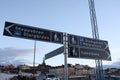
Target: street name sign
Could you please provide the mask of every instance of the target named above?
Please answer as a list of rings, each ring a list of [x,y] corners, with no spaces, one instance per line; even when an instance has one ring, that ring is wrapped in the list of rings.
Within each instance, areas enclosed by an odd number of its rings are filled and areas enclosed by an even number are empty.
[[[50,58],[58,55],[64,52],[64,46],[61,46],[61,47],[57,49],[46,54],[45,55],[45,59],[49,59]]]
[[[82,58],[93,59],[110,60],[111,60],[111,57],[108,45],[108,42],[104,40],[99,40],[91,38],[90,38],[79,36],[68,34],[68,48],[69,46],[68,50],[68,54],[69,52],[68,57]]]
[[[3,35],[8,36],[22,38],[36,40],[44,41],[56,43],[63,44],[63,33],[61,32],[50,30],[39,28],[25,25],[9,22],[5,22],[5,25]]]

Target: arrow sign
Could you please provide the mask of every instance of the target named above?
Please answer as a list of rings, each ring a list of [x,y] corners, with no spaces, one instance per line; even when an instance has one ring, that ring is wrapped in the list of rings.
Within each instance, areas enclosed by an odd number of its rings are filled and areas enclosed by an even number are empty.
[[[93,51],[93,49],[81,48],[80,49],[80,53],[79,53],[81,58],[94,59],[98,59],[107,60],[111,60],[111,56],[109,51],[102,50],[98,50],[94,49]]]
[[[54,31],[40,28],[29,26],[15,23],[7,22],[5,22],[4,32],[3,35],[7,36],[16,37],[28,39],[37,40],[51,42],[63,44],[63,33],[61,32]]]
[[[72,57],[75,58],[73,57],[80,58],[95,59],[110,60],[111,60],[111,57],[108,45],[108,42],[104,40],[98,40],[91,38],[90,38],[79,36],[68,34],[68,44],[69,48],[68,49],[69,53],[68,57]],[[76,56],[74,55],[71,54],[76,54]],[[73,53],[76,52],[78,53]]]
[[[108,49],[108,42],[104,40],[98,40],[90,38],[82,37],[81,36],[77,39],[79,39],[79,46],[89,48],[100,49],[104,49],[104,50]]]

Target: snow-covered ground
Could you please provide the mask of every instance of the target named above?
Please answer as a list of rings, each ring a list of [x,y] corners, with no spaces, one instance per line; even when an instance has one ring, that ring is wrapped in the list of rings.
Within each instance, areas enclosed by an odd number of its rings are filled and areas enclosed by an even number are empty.
[[[0,80],[8,80],[14,76],[16,76],[16,74],[10,74],[0,73]]]
[[[19,74],[12,74],[0,73],[0,80],[8,80],[14,76],[17,76]],[[29,73],[22,73],[22,75],[27,76],[31,76],[33,74]],[[34,76],[38,76],[39,75],[37,74]],[[40,77],[36,77],[38,78]]]

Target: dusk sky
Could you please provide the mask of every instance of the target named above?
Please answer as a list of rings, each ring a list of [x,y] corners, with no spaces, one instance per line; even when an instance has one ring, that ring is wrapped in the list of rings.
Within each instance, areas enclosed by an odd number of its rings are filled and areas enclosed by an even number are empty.
[[[34,40],[25,39],[12,37],[4,36],[3,37],[3,33],[5,22],[6,21],[27,25],[31,26],[45,29],[58,31],[76,35],[88,37],[92,38],[92,31],[91,26],[89,9],[88,0],[0,0],[0,65],[7,64],[13,64],[17,65],[22,64],[32,65],[33,61],[34,47]],[[120,15],[120,0],[95,0],[95,6],[97,18],[99,33],[100,39],[103,40],[107,40],[109,44],[109,46],[111,53],[112,61],[103,61],[103,65],[113,65],[120,66]],[[43,60],[45,54],[46,54],[51,51],[56,49],[63,45],[52,43],[40,41],[37,41],[36,50],[36,65],[41,64]],[[89,59],[68,58],[68,63],[73,64],[82,64],[86,65],[95,66],[95,60]],[[63,53],[50,59],[46,60],[46,64],[53,65],[55,66],[58,65],[64,64],[64,58]]]

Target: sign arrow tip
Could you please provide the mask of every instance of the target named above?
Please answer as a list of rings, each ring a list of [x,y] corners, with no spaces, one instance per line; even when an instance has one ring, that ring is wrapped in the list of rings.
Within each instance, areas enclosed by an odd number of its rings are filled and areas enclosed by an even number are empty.
[[[5,29],[12,37],[13,35],[10,31],[9,29],[15,25],[16,24],[11,24],[13,25],[10,25],[6,27],[5,28]]]

